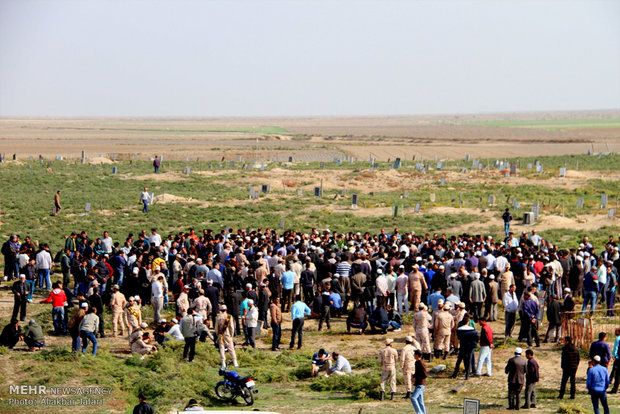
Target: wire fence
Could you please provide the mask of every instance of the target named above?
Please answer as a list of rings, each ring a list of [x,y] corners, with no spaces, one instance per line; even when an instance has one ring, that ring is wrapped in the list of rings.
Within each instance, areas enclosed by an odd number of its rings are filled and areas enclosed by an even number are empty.
[[[579,311],[575,312],[566,312],[563,314],[562,327],[562,336],[570,336],[576,346],[587,351],[593,341],[598,340],[598,336],[600,332],[606,332],[609,338],[615,338],[615,329],[620,328],[620,307],[610,310],[606,309],[584,312]]]

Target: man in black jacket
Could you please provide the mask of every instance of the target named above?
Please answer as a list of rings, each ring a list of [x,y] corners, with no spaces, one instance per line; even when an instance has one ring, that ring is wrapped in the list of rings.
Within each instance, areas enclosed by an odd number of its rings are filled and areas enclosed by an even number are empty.
[[[562,399],[564,395],[567,381],[570,377],[570,398],[575,399],[575,378],[577,369],[579,365],[580,359],[579,349],[572,343],[572,338],[568,335],[565,339],[565,345],[562,350],[561,362],[562,374],[561,384],[558,398]]]
[[[88,302],[90,303],[90,307],[97,309],[97,315],[99,319],[99,337],[105,338],[104,328],[103,311],[103,301],[99,293],[99,288],[94,286],[92,295],[88,297]]]
[[[536,384],[539,380],[539,366],[537,362],[533,357],[533,352],[530,348],[525,352],[527,360],[526,378],[525,404],[521,408],[527,409],[528,408],[536,408]]]
[[[29,286],[26,280],[26,276],[23,274],[21,274],[18,281],[14,282],[12,289],[14,296],[14,307],[12,315],[12,319],[16,319],[19,312],[20,315],[20,320],[24,321],[26,316],[26,312],[27,300],[29,292]]]
[[[555,331],[555,338],[552,342],[557,342],[559,338],[559,333],[561,326],[561,307],[560,303],[555,295],[552,295],[549,299],[547,306],[547,317],[549,325],[546,334],[544,342],[545,343],[549,342],[551,334]]]
[[[147,399],[145,394],[143,393],[138,394],[139,404],[135,406],[133,410],[133,414],[154,414],[154,410],[152,406],[146,402]]]
[[[235,325],[236,335],[240,335],[240,328],[239,319],[240,305],[242,301],[241,295],[235,290],[233,286],[228,287],[228,294],[224,296],[224,301],[229,313],[234,319]]]

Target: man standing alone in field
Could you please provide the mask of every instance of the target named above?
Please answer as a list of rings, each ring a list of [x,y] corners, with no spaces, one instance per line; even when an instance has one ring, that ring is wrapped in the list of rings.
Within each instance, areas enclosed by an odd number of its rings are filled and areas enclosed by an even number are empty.
[[[159,172],[160,167],[161,163],[161,159],[156,155],[153,162],[154,172],[157,173]]]
[[[144,187],[144,188],[140,196],[140,200],[143,204],[143,208],[142,212],[144,213],[148,213],[148,205],[151,200],[150,199],[150,195],[149,195],[147,187]]]
[[[510,223],[513,219],[513,217],[510,213],[509,208],[506,208],[504,213],[502,216],[504,223],[505,234],[507,238],[508,237],[510,229]]]
[[[57,215],[60,211],[62,208],[60,202],[60,194],[61,192],[62,191],[58,190],[55,195],[54,198],[54,214],[52,215]]]

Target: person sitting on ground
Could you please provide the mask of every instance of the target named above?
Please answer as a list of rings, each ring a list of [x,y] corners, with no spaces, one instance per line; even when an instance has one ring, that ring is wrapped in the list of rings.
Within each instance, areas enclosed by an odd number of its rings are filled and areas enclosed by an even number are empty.
[[[8,325],[5,326],[0,336],[0,346],[4,346],[12,350],[22,336],[21,327],[19,326],[19,322],[17,318],[13,318]]]
[[[346,322],[347,328],[347,333],[350,333],[352,327],[353,328],[358,329],[361,336],[368,325],[367,320],[367,315],[362,302],[348,315]]]
[[[340,356],[338,352],[333,352],[332,357],[335,364],[332,368],[328,368],[326,376],[333,375],[331,374],[340,375],[347,375],[351,374],[351,366],[348,360],[342,356]]]
[[[401,329],[403,322],[401,315],[396,310],[392,308],[392,306],[388,304],[386,307],[387,315],[388,313],[389,323],[391,327],[394,332],[398,332],[402,330]]]
[[[190,399],[183,411],[204,411],[204,410],[198,403],[196,399]]]
[[[320,349],[318,352],[313,355],[312,360],[312,366],[311,377],[315,377],[322,372],[327,372],[332,366],[332,358],[324,349]]]
[[[45,340],[41,326],[31,319],[23,334],[23,339],[29,348],[30,353],[35,350],[35,348],[39,349],[45,346]]]
[[[172,319],[170,324],[170,328],[166,334],[171,336],[173,340],[180,341],[184,342],[184,338],[181,332],[179,323],[177,318],[181,318],[178,314],[177,317]]]
[[[168,324],[166,319],[162,318],[161,320],[160,318],[160,323],[154,330],[153,334],[154,338],[158,344],[162,345],[166,338],[165,339],[165,334],[168,330]]]
[[[386,310],[383,306],[383,303],[380,303],[377,307],[370,318],[369,317],[369,321],[371,328],[371,333],[376,333],[377,330],[380,330],[382,334],[386,334],[389,326],[390,328],[389,318]],[[382,302],[380,299],[378,302]],[[383,298],[378,298],[379,299]]]
[[[137,336],[137,337],[131,344],[131,349],[132,353],[136,353],[142,355],[146,355],[153,352],[157,352],[157,346],[148,344],[151,340],[149,332],[143,332],[141,336]]]

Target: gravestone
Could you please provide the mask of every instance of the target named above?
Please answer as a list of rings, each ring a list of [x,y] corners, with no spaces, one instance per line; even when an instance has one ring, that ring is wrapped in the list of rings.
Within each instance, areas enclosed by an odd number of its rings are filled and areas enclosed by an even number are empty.
[[[114,162],[116,159],[116,155],[117,157],[116,153],[113,153],[111,158]]]
[[[495,195],[491,194],[489,197],[489,204],[492,206],[494,206],[496,202],[496,198]]]
[[[184,172],[186,175],[190,175],[191,173],[191,167],[187,166],[184,171]]]
[[[319,187],[314,187],[314,196],[317,197],[321,197],[321,188]]]
[[[534,202],[532,205],[532,213],[534,220],[538,219],[539,213],[539,204],[538,202]]]
[[[117,171],[117,166],[113,166],[112,169],[112,175],[116,175]]]
[[[320,162],[320,168],[324,168],[325,164],[324,162]]]
[[[234,161],[230,161],[229,166],[230,164],[230,168],[234,168],[235,163]]]
[[[466,173],[467,172],[467,168],[462,168],[461,173]]]
[[[371,173],[372,174],[374,170],[374,168],[372,167],[369,168],[369,173]]]
[[[566,168],[563,167],[559,169],[559,177],[563,178],[564,177],[566,176]]]
[[[83,149],[81,152],[81,164],[84,164],[85,160],[85,152]]]
[[[406,197],[404,198],[408,197],[409,192],[408,190],[404,190],[403,197]]]
[[[293,162],[293,157],[291,156],[288,157],[288,161],[289,163]]]
[[[238,157],[238,161],[240,162],[243,161],[242,156],[239,155]]]
[[[446,181],[445,177],[442,177],[441,180],[441,186],[445,186],[446,185]]]
[[[255,186],[251,185],[249,187],[249,198],[252,199],[253,199],[254,195],[254,187]]]
[[[608,196],[607,194],[603,194],[601,197],[601,208],[605,208],[607,205],[608,200]]]
[[[269,192],[269,185],[267,184],[262,184],[261,188],[261,192],[265,194]]]
[[[440,160],[437,164],[437,169],[442,169],[443,167],[443,162],[441,161]]]
[[[42,164],[43,164],[43,159],[42,155],[39,155],[39,163]]]
[[[418,203],[416,203],[414,211],[414,213],[418,213],[420,210],[421,205],[418,201]]]
[[[482,163],[478,164],[478,169],[480,172],[483,168],[483,165],[481,164]]]
[[[374,157],[371,157],[370,160],[370,165],[374,165],[376,161]]]
[[[356,194],[352,194],[352,207],[357,208],[358,202],[358,195]]]
[[[610,218],[614,218],[615,213],[615,209],[610,209],[608,213],[608,217]]]
[[[537,173],[541,173],[543,172],[543,168],[541,164],[536,164],[536,171]]]
[[[527,166],[528,169],[532,169],[533,168],[533,164],[532,163],[528,163]]]
[[[85,205],[85,210],[86,212],[90,212],[91,208],[91,203],[89,202],[88,201]]]
[[[393,205],[393,217],[398,217],[399,211],[399,207],[395,205],[394,207]]]
[[[338,166],[341,166],[342,165],[342,161],[341,159],[337,159],[336,163],[337,163]]]
[[[465,159],[467,161],[471,160],[470,159],[470,154],[466,154]]]
[[[300,188],[297,192],[298,197],[302,197],[303,193],[303,192]]]
[[[280,222],[280,228],[283,229],[284,229],[285,224],[285,220],[283,219],[281,219]]]
[[[516,166],[515,164],[511,164],[510,167],[510,175],[516,175]]]
[[[434,193],[430,193],[430,202],[434,203],[436,200],[436,194]]]
[[[579,198],[577,201],[577,208],[582,209],[584,205],[584,200],[583,198]]]
[[[399,168],[401,163],[401,159],[400,158],[396,158],[396,159],[393,166],[394,169],[398,169]]]

